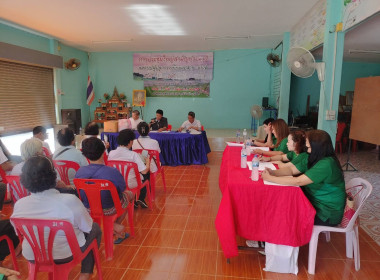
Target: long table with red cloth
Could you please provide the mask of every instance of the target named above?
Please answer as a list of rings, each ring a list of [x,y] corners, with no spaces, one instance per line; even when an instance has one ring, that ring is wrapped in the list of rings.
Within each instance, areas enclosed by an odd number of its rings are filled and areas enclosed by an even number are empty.
[[[204,164],[208,163],[207,154],[211,152],[205,131],[203,131],[199,134],[195,134],[174,132],[160,132],[162,133],[155,132],[149,133],[149,137],[158,141],[161,150],[160,159],[162,165],[176,166],[181,165],[200,164]],[[120,133],[110,133],[104,132],[100,134],[103,141],[106,134],[110,145],[110,150],[113,150],[117,148],[117,137]],[[134,131],[137,139],[139,136],[138,132]]]
[[[227,146],[224,151],[220,170],[219,185],[222,193],[222,197],[215,223],[216,228],[223,251],[226,258],[237,256],[238,252],[236,237],[238,235],[249,240],[265,241],[275,244],[298,247],[309,243],[311,236],[314,222],[315,210],[304,194],[300,187],[288,186],[265,185],[261,177],[258,182],[252,181],[250,177],[251,171],[247,168],[241,168],[241,147],[233,147]],[[251,155],[248,160],[252,159],[253,155]]]

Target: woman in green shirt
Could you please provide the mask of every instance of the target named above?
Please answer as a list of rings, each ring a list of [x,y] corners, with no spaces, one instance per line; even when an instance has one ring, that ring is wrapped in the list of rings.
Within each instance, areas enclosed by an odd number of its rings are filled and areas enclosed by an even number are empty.
[[[286,185],[295,185],[302,186],[304,193],[316,210],[315,224],[319,225],[336,226],[341,222],[343,215],[345,204],[346,193],[343,172],[334,150],[331,139],[328,133],[322,130],[313,130],[306,133],[306,145],[308,149],[309,156],[307,160],[298,161],[295,164],[291,163],[289,167],[276,170],[267,170],[262,173],[262,178],[265,180]],[[292,175],[292,177],[281,177]]]
[[[253,153],[261,155],[270,156],[280,155],[288,153],[287,142],[288,142],[287,138],[289,134],[289,129],[286,123],[283,119],[278,119],[272,122],[272,130],[274,137],[275,135],[276,140],[273,144],[273,151],[264,151],[260,149],[255,149],[254,148]]]
[[[260,160],[264,162],[268,162],[270,161],[277,164],[279,168],[283,168],[289,166],[289,162],[295,162],[303,160],[306,157],[308,157],[306,145],[306,136],[304,130],[296,130],[291,132],[287,138],[287,147],[289,152],[285,154],[268,157],[262,157]]]

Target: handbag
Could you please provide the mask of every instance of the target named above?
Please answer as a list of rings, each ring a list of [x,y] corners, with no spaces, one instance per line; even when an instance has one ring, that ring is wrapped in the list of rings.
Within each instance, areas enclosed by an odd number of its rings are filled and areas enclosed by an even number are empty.
[[[345,206],[342,220],[340,224],[341,227],[345,228],[348,224],[354,215],[356,211],[355,207],[354,198],[362,191],[364,187],[362,185],[358,185],[356,186],[351,187],[345,191],[348,191],[346,195],[346,204]],[[350,190],[354,188],[360,187],[361,186],[361,189],[354,195],[348,190]]]

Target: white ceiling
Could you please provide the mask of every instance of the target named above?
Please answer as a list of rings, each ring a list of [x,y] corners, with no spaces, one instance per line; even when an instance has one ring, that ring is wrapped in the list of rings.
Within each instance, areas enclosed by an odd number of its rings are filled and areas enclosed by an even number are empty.
[[[145,51],[243,49],[274,48],[282,39],[282,34],[290,30],[315,4],[318,0],[216,0],[163,0],[159,1],[151,0],[60,0],[0,0],[0,17],[3,21],[33,30],[57,39],[63,43],[87,51]],[[132,17],[138,14],[128,8],[135,4],[154,4],[164,6],[165,11],[172,15],[172,20],[166,16],[164,23],[172,21],[177,23],[172,29],[182,29],[184,35],[166,36],[144,34],[143,28],[134,21]],[[245,36],[249,39],[224,39],[204,40],[209,36]],[[152,17],[145,14],[136,17],[144,19],[144,24]]]

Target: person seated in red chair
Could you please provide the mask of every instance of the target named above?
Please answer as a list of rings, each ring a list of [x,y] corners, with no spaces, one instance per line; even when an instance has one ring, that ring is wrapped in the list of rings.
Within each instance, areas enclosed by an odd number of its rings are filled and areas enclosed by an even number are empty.
[[[185,129],[186,130],[195,129],[193,130],[201,131],[201,123],[199,120],[195,119],[195,113],[191,111],[188,114],[188,120],[184,122],[183,123],[181,126],[177,131],[180,132]]]
[[[93,137],[85,139],[82,143],[82,153],[90,160],[90,165],[82,167],[76,172],[75,178],[82,179],[102,179],[110,181],[113,183],[117,190],[122,208],[126,208],[129,203],[133,201],[133,195],[131,191],[126,190],[126,184],[124,178],[116,168],[110,167],[105,165],[103,156],[105,149],[103,142],[100,139]],[[130,236],[129,234],[124,232],[125,227],[121,224],[125,217],[127,212],[125,211],[122,215],[117,218],[114,224],[114,233],[118,239],[113,243],[118,244]],[[104,215],[114,215],[116,212],[111,194],[107,191],[101,191],[101,198]],[[87,198],[84,194],[81,194],[85,207],[89,209],[89,204]]]
[[[140,137],[136,139],[133,141],[132,150],[140,149],[147,150],[155,150],[159,152],[160,154],[161,150],[158,141],[154,139],[152,139],[148,136],[149,132],[149,127],[147,123],[145,122],[141,122],[137,127]],[[157,172],[158,169],[155,160],[150,161],[150,172],[153,173]],[[146,160],[145,158],[144,161]]]
[[[27,160],[22,169],[21,182],[26,189],[31,192],[31,195],[20,199],[15,203],[12,218],[60,219],[69,221],[73,226],[78,242],[83,253],[95,238],[99,248],[101,239],[101,231],[99,225],[94,222],[81,201],[75,195],[59,193],[55,188],[57,175],[52,162],[47,157],[41,156],[36,156]],[[65,236],[62,232],[58,232],[53,245],[53,256],[56,263],[66,263],[72,259],[71,251]],[[80,280],[85,280],[90,279],[94,266],[94,257],[92,251],[82,260]],[[34,261],[34,254],[28,242],[25,237],[22,244],[22,253],[25,258],[30,261]]]
[[[44,156],[43,149],[42,150],[43,145],[41,141],[40,140],[33,137],[24,141],[21,145],[20,149],[21,153],[21,158],[23,161],[14,166],[14,167],[10,173],[10,175],[16,176],[20,176],[22,172],[22,169],[26,161],[30,158],[36,156]],[[66,185],[63,181],[59,180],[57,180],[56,188],[59,190],[61,189],[63,192],[73,189],[69,186],[66,186]],[[17,195],[16,193],[13,194]]]
[[[156,112],[156,118],[153,118],[150,123],[149,125],[152,131],[157,131],[159,132],[167,130],[168,126],[168,123],[167,118],[163,117],[163,110],[159,109]]]
[[[88,161],[82,154],[79,150],[76,149],[75,144],[75,136],[73,131],[69,128],[62,128],[57,134],[57,139],[60,147],[56,149],[53,155],[52,160],[62,160],[75,162],[79,164],[79,166],[88,166]],[[71,168],[69,172],[70,185],[74,186],[73,181],[75,174]]]
[[[131,151],[132,146],[135,139],[135,135],[133,131],[129,129],[125,129],[120,132],[117,139],[118,146],[116,150],[112,150],[109,155],[108,160],[111,161],[113,160],[133,162],[137,164],[137,167],[141,177],[142,182],[149,180],[150,176],[150,161],[148,156],[145,165],[140,156],[135,152]],[[145,198],[147,193],[146,186],[140,190],[140,194],[138,200],[134,202],[136,209],[139,205],[143,208],[149,208],[145,201]],[[136,188],[137,186],[136,176],[132,169],[128,175],[128,188]]]
[[[40,140],[43,146],[43,147],[47,149],[49,153],[50,156],[52,153],[50,149],[49,144],[44,140],[48,139],[48,135],[46,131],[46,128],[42,126],[37,126],[33,128],[33,138]]]

